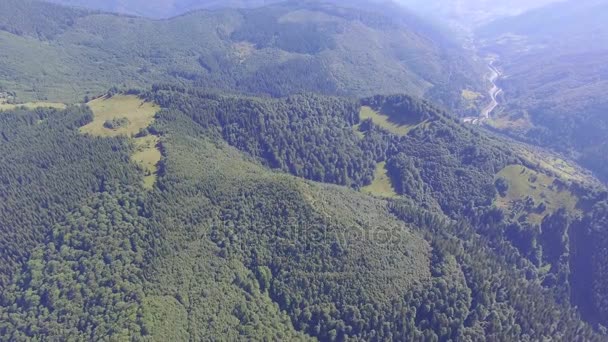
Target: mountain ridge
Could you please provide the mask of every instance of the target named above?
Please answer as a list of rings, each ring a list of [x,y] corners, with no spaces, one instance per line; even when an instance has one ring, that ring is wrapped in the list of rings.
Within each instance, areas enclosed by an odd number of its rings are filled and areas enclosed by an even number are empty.
[[[168,20],[158,21],[77,10],[53,6],[48,10],[59,11],[60,21],[28,21],[28,11],[37,12],[35,4],[49,5],[30,1],[11,4],[11,0],[2,3],[7,8],[21,8],[22,15],[0,16],[0,34],[7,57],[0,67],[6,76],[0,85],[7,90],[16,92],[23,101],[47,99],[58,101],[76,102],[85,96],[95,96],[113,86],[144,87],[159,80],[208,88],[274,96],[310,91],[336,95],[354,96],[405,92],[429,98],[446,107],[466,109],[471,105],[461,98],[459,87],[474,89],[483,86],[483,79],[477,72],[478,66],[466,58],[466,52],[437,38],[440,34],[418,24],[419,19],[404,17],[405,22],[398,22],[378,13],[313,2],[276,4],[263,10],[221,10],[210,12],[194,12]],[[25,68],[17,53],[26,53],[29,65],[38,64],[37,69]],[[78,79],[79,88],[66,87]]]
[[[15,341],[54,339],[83,340],[261,340],[478,341],[605,340],[608,321],[608,255],[604,247],[608,244],[608,190],[565,160],[463,122],[461,115],[478,112],[486,70],[439,29],[388,5],[375,9],[312,1],[286,2],[260,8],[205,10],[160,20],[58,6],[31,0],[0,1],[0,263],[0,335]],[[44,101],[18,105],[26,99],[48,99],[72,103],[64,105]]]

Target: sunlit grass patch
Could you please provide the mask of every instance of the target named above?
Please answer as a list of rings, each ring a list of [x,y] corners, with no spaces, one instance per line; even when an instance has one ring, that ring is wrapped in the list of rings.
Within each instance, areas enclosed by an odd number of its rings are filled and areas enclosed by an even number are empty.
[[[144,170],[144,186],[150,190],[156,182],[158,166],[158,164],[163,156],[157,147],[159,140],[158,136],[149,135],[145,137],[134,139],[136,149],[135,153],[131,156],[131,160],[139,165]]]
[[[480,93],[476,92],[466,89],[463,89],[461,95],[465,100],[472,101],[474,101],[481,97],[482,96]]]
[[[375,111],[371,108],[367,106],[362,106],[360,112],[360,121],[371,119],[374,124],[394,134],[403,136],[408,134],[412,130],[422,124],[419,122],[411,124],[406,124],[397,122],[389,117],[389,116]]]
[[[563,159],[551,153],[536,150],[523,146],[520,149],[519,154],[525,159],[532,164],[537,165],[542,169],[550,172],[567,181],[575,181],[587,183],[590,182],[594,182],[590,175],[585,173],[585,172],[574,164]]]
[[[578,199],[572,193],[557,182],[555,178],[521,165],[510,165],[501,170],[497,175],[497,179],[502,178],[508,183],[508,188],[504,197],[499,194],[496,199],[495,204],[499,207],[509,211],[515,215],[524,219],[531,223],[540,224],[545,216],[563,207],[570,212],[575,212]]]
[[[160,108],[151,102],[146,102],[136,96],[126,95],[116,95],[112,97],[103,97],[90,101],[88,105],[94,113],[94,121],[80,128],[80,132],[98,136],[117,136],[121,135],[132,136],[136,134],[142,129],[147,127],[154,121],[154,116]],[[115,128],[111,128],[105,123],[121,119],[126,119],[125,124]]]
[[[393,186],[390,178],[388,175],[386,168],[386,162],[381,162],[376,165],[376,168],[373,182],[368,186],[362,188],[361,191],[365,193],[383,197],[393,198],[398,196]]]
[[[496,113],[496,110],[490,119],[485,121],[486,124],[494,128],[501,130],[513,131],[520,132],[524,132],[534,127],[533,126],[527,113],[520,113],[515,115],[504,112],[500,112]]]
[[[116,95],[112,97],[104,97],[93,100],[88,103],[94,115],[94,121],[80,128],[81,133],[104,137],[123,136],[132,137],[153,123],[155,115],[160,108],[153,103],[144,101],[136,96],[124,95]],[[162,157],[160,150],[158,148],[159,136],[147,135],[142,137],[133,138],[135,150],[130,159],[141,168],[144,174],[144,187],[152,190],[157,178],[158,164]]]
[[[62,103],[46,102],[30,102],[19,104],[12,104],[4,103],[0,102],[0,111],[12,110],[16,108],[23,107],[29,109],[42,108],[46,108],[65,109],[66,105]]]

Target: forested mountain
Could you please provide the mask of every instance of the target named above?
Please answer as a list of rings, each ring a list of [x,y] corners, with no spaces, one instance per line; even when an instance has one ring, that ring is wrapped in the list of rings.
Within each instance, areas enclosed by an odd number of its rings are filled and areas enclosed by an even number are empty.
[[[101,9],[130,11],[114,1],[99,9],[70,8],[34,0],[1,0],[0,15],[0,340],[140,340],[163,341],[238,340],[307,341],[607,341],[608,193],[605,186],[573,164],[544,151],[462,122],[459,115],[477,110],[465,97],[486,88],[476,61],[443,33],[399,7],[356,2],[287,1],[267,6],[205,10],[160,20],[97,11]],[[158,13],[178,7],[149,7]],[[197,4],[175,1],[153,5]]]
[[[95,95],[113,86],[142,87],[159,80],[209,88],[275,96],[310,91],[328,94],[356,96],[404,92],[429,98],[447,107],[467,109],[460,92],[465,89],[483,89],[483,80],[475,65],[459,47],[414,16],[389,17],[378,10],[355,9],[315,2],[289,2],[259,9],[206,11],[192,13],[169,20],[159,21],[71,9],[35,1],[6,0],[0,3],[0,40],[4,57],[0,63],[0,86],[15,92],[21,100],[42,99],[65,101],[81,100],[84,95]]]
[[[94,119],[86,108],[6,112],[2,114],[3,195],[13,199],[1,202],[3,229],[14,227],[11,234],[3,234],[3,258],[0,333],[12,340],[35,338],[115,339],[198,340],[221,336],[231,339],[345,340],[349,338],[368,340],[537,340],[547,338],[594,341],[601,339],[561,297],[564,283],[546,284],[544,271],[514,246],[503,232],[511,223],[492,207],[494,174],[505,165],[522,161],[499,141],[425,103],[407,96],[377,96],[359,101],[314,95],[296,95],[278,100],[214,94],[172,86],[157,86],[141,95],[163,107],[147,131],[158,136],[162,153],[157,182],[152,191],[145,191],[136,179],[143,176],[127,155],[134,149],[130,137],[96,138],[80,133],[78,128]],[[387,159],[392,179],[403,181],[398,200],[383,200],[352,190],[369,182],[369,165]],[[425,123],[400,137],[357,116],[362,105],[389,114],[396,120]],[[74,169],[64,162],[71,159],[109,161]],[[274,171],[270,168],[315,180],[346,186],[324,185]],[[70,172],[74,177],[36,177]]]
[[[107,1],[85,0],[46,0],[49,2],[76,7],[94,9],[109,12],[119,13],[154,18],[168,18],[183,14],[194,10],[205,9],[232,8],[253,8],[280,2],[286,0],[111,0]]]
[[[608,53],[608,28],[605,24],[608,20],[608,4],[604,1],[586,0],[562,2],[515,17],[501,20],[482,28],[478,33],[484,43],[486,51],[498,54],[505,77],[501,82],[507,107],[501,117],[511,131],[531,142],[554,148],[571,156],[594,171],[604,180],[608,180],[608,105],[606,101],[605,90],[608,84],[608,71],[605,57]]]

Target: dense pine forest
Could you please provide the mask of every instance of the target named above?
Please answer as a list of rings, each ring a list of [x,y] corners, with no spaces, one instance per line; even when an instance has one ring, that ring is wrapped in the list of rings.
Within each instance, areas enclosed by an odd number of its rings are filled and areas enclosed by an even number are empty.
[[[194,12],[170,19],[156,20],[70,8],[33,0],[0,2],[0,275],[0,340],[304,341],[604,341],[608,339],[608,191],[600,181],[567,160],[475,125],[462,123],[462,116],[477,112],[480,102],[466,100],[463,95],[484,88],[482,67],[443,32],[404,10],[360,3],[349,7],[342,2],[290,1],[267,6]]]
[[[539,235],[512,237],[513,223],[491,203],[497,194],[493,175],[507,164],[523,162],[496,138],[467,126],[428,103],[406,96],[378,96],[358,101],[310,94],[271,99],[211,94],[197,90],[158,86],[140,95],[162,107],[148,131],[160,136],[162,156],[157,183],[151,192],[140,187],[137,179],[144,176],[128,157],[134,147],[129,137],[95,138],[80,134],[78,128],[94,119],[86,107],[74,106],[64,110],[18,110],[2,113],[3,160],[20,162],[3,162],[3,222],[3,256],[2,335],[17,340],[46,336],[81,339],[153,337],[205,339],[219,334],[237,339],[268,339],[459,340],[490,338],[500,340],[534,340],[556,336],[569,340],[600,340],[598,332],[582,322],[567,298],[572,286],[589,281],[602,296],[602,254],[576,250],[578,241],[596,239],[594,227],[602,220],[604,192],[586,200],[593,210],[578,222],[559,211],[545,218]],[[362,105],[395,115],[398,120],[428,122],[404,136],[397,136],[357,116]],[[371,182],[374,163],[385,161],[400,197],[390,201],[357,193],[357,189]],[[601,308],[592,306],[600,297],[572,299],[579,305],[587,303],[585,315]],[[521,246],[535,241],[547,251],[539,257]],[[575,234],[564,244],[562,220],[566,220]],[[583,278],[590,273],[577,267],[597,267],[594,279]],[[552,264],[548,275],[540,269]],[[70,160],[78,160],[78,167],[70,166]]]

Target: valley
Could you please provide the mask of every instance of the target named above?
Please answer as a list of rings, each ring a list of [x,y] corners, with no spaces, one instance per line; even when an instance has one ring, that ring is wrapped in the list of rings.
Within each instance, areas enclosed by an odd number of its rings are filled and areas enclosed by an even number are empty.
[[[492,119],[491,115],[494,110],[498,107],[499,103],[497,98],[503,91],[496,83],[500,78],[503,73],[494,66],[496,56],[492,56],[487,58],[489,71],[487,79],[491,86],[490,90],[487,93],[489,97],[489,102],[482,108],[478,117],[467,117],[463,118],[463,122],[478,125],[484,124],[487,121]]]
[[[490,60],[488,65],[490,70],[490,75],[488,78],[492,86],[488,94],[489,94],[491,102],[482,110],[481,115],[482,118],[489,119],[491,114],[494,110],[498,106],[497,97],[501,92],[502,94],[502,89],[498,87],[496,83],[503,74],[494,66],[494,60]]]
[[[603,158],[587,159],[605,151],[601,110],[570,120],[566,112],[584,102],[600,103],[601,71],[593,82],[560,69],[573,59],[535,60],[535,51],[554,34],[550,25],[524,36],[528,22],[537,23],[548,8],[519,1],[508,5],[471,0],[420,5],[426,16],[395,4],[373,1],[151,1],[127,0],[100,2],[89,0],[2,0],[0,4],[0,286],[0,340],[301,341],[606,341],[608,321],[608,190],[600,178]],[[478,51],[462,47],[462,32],[470,32]],[[576,48],[575,27],[557,35]],[[588,133],[582,138],[547,123],[555,122]],[[600,53],[579,57],[599,69]],[[582,0],[580,16],[598,4],[597,0]],[[569,1],[548,6],[561,13],[572,5]],[[596,91],[581,99],[579,91],[587,85]],[[582,66],[578,75],[593,75]],[[435,22],[450,19],[448,28]]]

